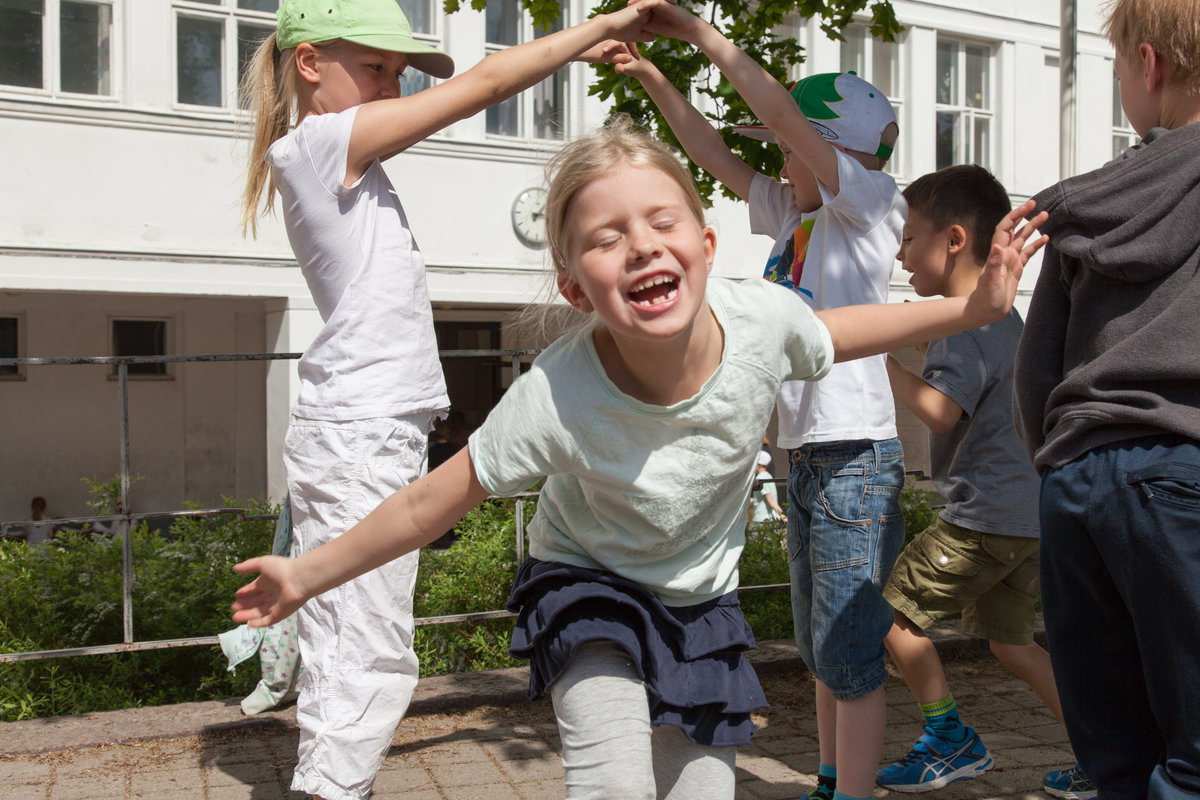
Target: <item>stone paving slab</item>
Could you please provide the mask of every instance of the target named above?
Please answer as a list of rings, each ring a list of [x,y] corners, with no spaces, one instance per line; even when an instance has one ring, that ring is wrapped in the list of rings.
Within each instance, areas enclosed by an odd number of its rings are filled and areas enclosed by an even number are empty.
[[[246,718],[233,700],[113,712],[0,725],[0,782],[5,800],[135,800],[303,800],[304,795],[289,791],[297,738],[294,707]],[[563,778],[556,727],[549,701],[529,702],[525,696],[527,671],[516,669],[421,680],[408,719],[401,725],[375,786],[376,800],[549,800],[563,796]],[[996,767],[976,780],[955,783],[935,794],[941,800],[1046,800],[1039,787],[1045,770],[1067,766],[1072,760],[1064,731],[1026,686],[1004,670],[978,641],[949,633],[941,645],[951,686],[966,721],[980,731],[996,760]],[[739,749],[736,765],[737,800],[792,800],[813,789],[818,758],[812,682],[789,642],[767,642],[752,656],[773,706],[755,717],[760,727],[751,746]],[[920,716],[904,684],[894,676],[887,686],[889,728],[884,751],[885,763],[903,755],[920,732]],[[879,788],[877,798],[892,794]]]

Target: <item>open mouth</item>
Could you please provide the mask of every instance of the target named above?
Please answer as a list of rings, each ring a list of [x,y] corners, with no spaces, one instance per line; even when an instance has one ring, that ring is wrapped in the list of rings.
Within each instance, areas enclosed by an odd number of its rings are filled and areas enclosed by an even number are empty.
[[[672,300],[677,296],[678,292],[675,279],[669,276],[659,275],[639,283],[630,289],[627,295],[634,304],[643,307],[652,307]]]

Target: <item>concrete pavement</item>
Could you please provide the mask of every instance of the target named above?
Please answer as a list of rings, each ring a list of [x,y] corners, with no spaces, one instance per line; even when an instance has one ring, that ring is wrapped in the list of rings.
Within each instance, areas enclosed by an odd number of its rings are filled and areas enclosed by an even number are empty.
[[[0,724],[0,795],[9,800],[284,800],[301,800],[305,796],[288,791],[297,740],[294,707],[250,717],[242,717],[236,699]],[[404,797],[413,800],[549,800],[564,796],[557,732],[549,702],[525,699],[526,670],[511,669],[421,680],[409,714],[398,733],[374,788],[376,800]],[[977,728],[996,760],[996,767],[977,780],[957,782],[933,795],[939,800],[1045,798],[1040,781],[1047,769],[1067,767],[1073,760],[1065,732],[1029,688],[1005,671],[979,642],[947,629],[938,634],[952,689],[967,723]],[[737,759],[737,799],[795,799],[813,788],[818,758],[812,682],[789,642],[766,642],[752,656],[772,705],[756,719],[760,727],[751,746],[740,749]],[[903,683],[894,676],[887,686],[890,719],[883,758],[889,762],[904,754],[920,731],[920,713]],[[899,796],[879,788],[876,796]]]

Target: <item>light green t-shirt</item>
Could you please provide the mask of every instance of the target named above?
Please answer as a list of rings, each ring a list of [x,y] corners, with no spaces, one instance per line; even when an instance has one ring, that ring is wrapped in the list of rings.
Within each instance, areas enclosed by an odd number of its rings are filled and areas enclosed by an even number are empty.
[[[479,482],[495,496],[514,495],[545,478],[535,515],[528,528],[531,557],[609,571],[644,585],[667,605],[690,605],[716,598],[738,587],[737,562],[744,544],[746,509],[762,439],[783,380],[818,379],[833,365],[833,346],[827,329],[794,292],[758,279],[738,283],[710,276],[706,297],[725,335],[721,364],[694,397],[669,407],[646,404],[621,392],[604,373],[589,331],[566,335],[545,350],[513,385],[468,443]]]

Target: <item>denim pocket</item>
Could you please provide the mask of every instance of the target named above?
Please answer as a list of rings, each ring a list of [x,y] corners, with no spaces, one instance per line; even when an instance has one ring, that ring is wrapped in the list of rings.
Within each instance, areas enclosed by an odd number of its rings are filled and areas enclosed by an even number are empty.
[[[1188,464],[1167,462],[1127,473],[1126,478],[1127,485],[1140,489],[1147,500],[1158,501],[1190,509],[1200,509],[1200,468]]]

